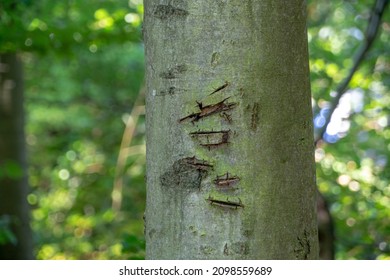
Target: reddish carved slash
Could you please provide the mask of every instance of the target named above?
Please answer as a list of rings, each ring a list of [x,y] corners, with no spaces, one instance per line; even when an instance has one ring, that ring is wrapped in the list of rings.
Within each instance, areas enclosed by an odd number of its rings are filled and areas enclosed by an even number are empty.
[[[230,97],[228,97],[223,100],[215,104],[212,104],[204,106],[202,102],[197,102],[197,105],[200,110],[200,112],[190,114],[180,119],[179,122],[182,122],[186,120],[191,120],[189,121],[194,122],[198,121],[203,118],[214,114],[226,111],[228,111],[234,108],[237,104],[233,102],[230,103],[226,102]]]
[[[220,189],[231,189],[233,186],[234,185],[240,181],[240,178],[237,176],[230,176],[230,175],[227,171],[227,173],[221,176],[216,176],[218,177],[214,180],[214,184]]]

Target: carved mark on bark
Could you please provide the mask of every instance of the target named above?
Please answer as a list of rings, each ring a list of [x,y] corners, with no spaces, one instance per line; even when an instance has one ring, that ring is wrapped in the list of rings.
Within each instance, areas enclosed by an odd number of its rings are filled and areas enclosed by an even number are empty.
[[[223,85],[219,86],[219,87],[209,94],[210,95],[212,95],[220,91],[221,91],[226,88],[229,84],[229,83],[227,80]]]
[[[294,250],[296,258],[296,259],[301,260],[307,260],[311,251],[311,246],[309,238],[309,232],[305,229],[303,233],[297,237],[297,243]]]
[[[156,8],[153,13],[153,16],[162,20],[166,20],[166,19],[174,17],[179,18],[184,18],[189,14],[186,10],[175,7],[169,4],[167,5],[160,4],[162,5],[157,5]]]
[[[194,157],[186,157],[188,158],[183,158],[177,161],[164,173],[160,177],[160,181],[163,188],[165,188],[177,191],[195,191],[200,189],[202,180],[207,174],[209,169],[212,169],[212,165],[206,161],[200,160]]]
[[[191,136],[195,138],[199,141],[200,145],[207,148],[218,147],[225,144],[228,144],[230,130],[223,130],[219,131],[199,131],[190,133]]]
[[[213,169],[213,165],[204,160],[197,159],[194,155],[193,157],[189,157],[185,158],[184,159],[186,163],[187,164],[193,166],[193,168],[197,169],[198,170],[204,170],[206,171],[210,169]]]
[[[228,97],[215,104],[212,104],[204,106],[201,102],[197,102],[197,105],[200,111],[201,112],[192,113],[180,119],[179,122],[183,122],[184,121],[189,120],[192,122],[196,122],[205,117],[218,113],[231,110],[236,107],[237,103],[231,102],[232,103],[225,102],[231,97]]]
[[[184,64],[180,64],[182,65],[177,65],[173,67],[168,68],[167,70],[161,73],[160,74],[159,76],[164,79],[174,79],[178,77],[179,75],[185,73],[187,70],[187,66]]]
[[[235,185],[240,181],[240,178],[237,176],[231,176],[227,171],[227,173],[221,176],[217,176],[217,178],[213,181],[216,186],[218,190],[233,190]]]
[[[242,203],[240,198],[238,198],[238,201],[233,201],[227,200],[229,199],[223,200],[215,199],[211,197],[207,198],[209,199],[205,199],[211,204],[209,205],[214,205],[222,208],[231,209],[237,210],[239,208],[243,208],[244,206]]]

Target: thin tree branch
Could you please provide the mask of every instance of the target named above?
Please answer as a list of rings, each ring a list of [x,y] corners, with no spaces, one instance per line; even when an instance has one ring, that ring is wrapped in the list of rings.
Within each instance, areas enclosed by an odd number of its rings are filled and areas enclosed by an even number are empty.
[[[139,93],[134,105],[131,113],[127,120],[125,129],[124,130],[120,147],[116,166],[115,171],[114,183],[112,193],[111,195],[112,199],[112,209],[115,213],[119,212],[121,207],[122,201],[123,179],[123,175],[125,167],[126,161],[129,155],[129,147],[133,138],[137,122],[140,115],[144,114],[144,110],[143,101],[145,93],[145,88],[142,86]]]
[[[366,31],[365,38],[363,43],[356,52],[354,58],[354,63],[350,70],[348,74],[344,79],[338,86],[336,90],[336,95],[331,102],[329,112],[325,117],[325,124],[320,128],[315,141],[315,146],[322,139],[325,132],[330,122],[333,113],[337,107],[341,98],[346,91],[349,84],[353,76],[359,67],[365,56],[368,51],[372,45],[376,37],[381,22],[381,18],[386,7],[390,0],[377,0],[372,11],[368,26]]]

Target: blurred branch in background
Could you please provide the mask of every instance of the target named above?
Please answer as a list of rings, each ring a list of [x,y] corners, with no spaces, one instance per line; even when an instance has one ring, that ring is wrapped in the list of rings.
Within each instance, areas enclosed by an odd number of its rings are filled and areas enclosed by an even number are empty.
[[[353,76],[359,67],[365,56],[368,51],[372,45],[376,37],[381,21],[382,16],[389,1],[387,0],[376,0],[374,7],[371,13],[371,15],[363,43],[358,49],[355,54],[354,59],[353,65],[349,71],[348,75],[342,81],[337,88],[335,94],[334,98],[331,100],[330,105],[326,114],[324,114],[325,120],[324,125],[320,128],[315,137],[315,146],[317,146],[318,142],[323,139],[323,137],[331,120],[333,113],[337,107],[341,98],[346,91],[349,84]]]
[[[114,184],[111,196],[112,198],[112,209],[116,214],[120,211],[122,203],[123,177],[127,158],[132,155],[143,153],[145,151],[145,147],[143,145],[130,147],[135,131],[139,117],[145,113],[144,100],[145,92],[145,88],[143,85],[140,89],[139,93],[130,115],[127,119],[125,128],[123,134],[120,147],[116,166],[115,171]]]

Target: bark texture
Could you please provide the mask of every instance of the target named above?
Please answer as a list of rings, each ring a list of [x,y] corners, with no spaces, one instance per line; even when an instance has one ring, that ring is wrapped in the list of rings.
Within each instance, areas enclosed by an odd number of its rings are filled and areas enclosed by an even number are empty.
[[[28,189],[28,185],[26,169],[26,158],[24,128],[23,91],[23,79],[22,66],[16,54],[0,54],[0,172],[0,217],[3,221],[9,221],[10,229],[15,240],[9,240],[6,244],[0,245],[0,259],[32,259],[32,242],[31,231],[29,223],[29,208],[27,200]]]
[[[306,28],[306,6],[303,0],[230,1],[226,0],[205,1],[157,0],[146,0],[144,30],[147,71],[147,201],[145,229],[147,259],[318,259],[315,174],[313,155],[313,139]]]

